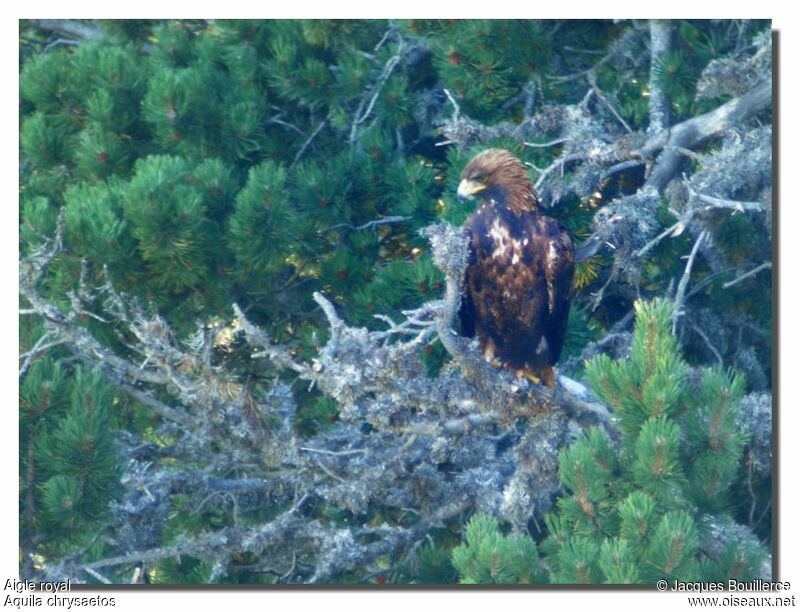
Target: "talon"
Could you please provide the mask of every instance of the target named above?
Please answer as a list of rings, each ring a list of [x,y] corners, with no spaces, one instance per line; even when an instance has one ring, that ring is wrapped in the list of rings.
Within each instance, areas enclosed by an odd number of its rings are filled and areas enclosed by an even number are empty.
[[[550,367],[539,370],[527,367],[516,369],[515,371],[517,379],[525,379],[532,383],[543,385],[550,388],[554,388],[556,381],[554,368]]]
[[[524,369],[517,369],[515,372],[517,380],[523,379],[523,378],[534,384],[541,384],[541,379],[532,373],[532,371]]]

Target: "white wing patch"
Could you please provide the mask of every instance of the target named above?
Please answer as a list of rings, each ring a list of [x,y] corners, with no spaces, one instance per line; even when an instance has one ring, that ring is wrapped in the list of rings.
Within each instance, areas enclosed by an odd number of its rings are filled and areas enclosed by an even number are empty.
[[[492,254],[492,258],[495,258],[505,256],[506,250],[510,247],[511,239],[507,228],[501,225],[499,218],[495,218],[490,229],[488,236],[493,240],[496,247]]]
[[[502,225],[499,218],[495,218],[487,235],[487,236],[493,240],[495,247],[492,253],[492,258],[503,257],[507,257],[510,249],[511,265],[515,265],[521,260],[523,247],[527,246],[528,240],[527,238],[522,242],[516,239],[511,238],[508,228]]]
[[[549,266],[554,267],[557,261],[558,255],[555,246],[555,244],[552,240],[549,245],[548,258],[548,262]]]
[[[554,271],[558,259],[558,255],[554,241],[550,241],[546,263],[546,273],[545,275],[547,283],[548,301],[548,309],[550,314],[552,314],[554,310]]]

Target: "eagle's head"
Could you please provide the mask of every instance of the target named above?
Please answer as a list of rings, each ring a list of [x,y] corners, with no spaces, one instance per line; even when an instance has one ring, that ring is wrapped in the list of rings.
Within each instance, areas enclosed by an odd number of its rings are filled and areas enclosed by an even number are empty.
[[[475,156],[463,169],[457,195],[460,200],[478,195],[484,200],[492,200],[507,207],[514,212],[531,211],[537,208],[538,202],[532,183],[528,177],[524,166],[516,157],[506,150],[493,148],[484,151]]]

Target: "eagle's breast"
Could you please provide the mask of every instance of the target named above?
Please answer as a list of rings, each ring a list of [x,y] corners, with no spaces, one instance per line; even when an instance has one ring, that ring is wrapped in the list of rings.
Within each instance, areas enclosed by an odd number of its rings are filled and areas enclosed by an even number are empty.
[[[469,324],[485,345],[490,345],[495,356],[508,365],[517,368],[551,366],[558,358],[562,346],[573,264],[570,239],[556,221],[535,212],[513,213],[500,206],[481,206],[467,221],[465,228],[470,240],[470,258],[466,272],[465,303],[461,318],[471,317]]]

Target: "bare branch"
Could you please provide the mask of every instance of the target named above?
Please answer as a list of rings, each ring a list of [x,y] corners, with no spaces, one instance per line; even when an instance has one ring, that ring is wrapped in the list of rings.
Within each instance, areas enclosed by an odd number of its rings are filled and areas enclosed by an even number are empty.
[[[383,69],[376,82],[364,92],[360,103],[354,115],[354,119],[351,128],[349,142],[351,146],[355,143],[357,136],[359,126],[368,118],[383,87],[393,71],[402,58],[404,50],[404,43],[402,38],[398,36],[399,42],[396,54],[387,61]]]
[[[345,326],[344,322],[338,316],[333,305],[319,292],[314,292],[313,297],[314,301],[319,305],[328,320],[334,338],[338,336],[341,331]]]
[[[617,47],[624,45],[626,40],[630,37],[634,30],[626,30],[622,37],[613,45],[611,46],[611,50],[592,66],[583,70],[573,73],[565,75],[555,76],[548,77],[550,81],[557,83],[561,83],[584,78],[589,75],[596,72],[600,68],[611,60]]]
[[[376,45],[373,50],[374,53],[377,53],[383,45],[389,38],[389,37],[395,33],[396,29],[394,24],[390,23],[390,26]]]
[[[666,236],[672,235],[682,227],[683,223],[682,222],[678,222],[670,226],[649,242],[636,253],[637,257],[641,258],[662,241]]]
[[[613,165],[603,172],[602,178],[606,179],[615,174],[631,168],[643,165],[646,163],[644,160],[634,159],[632,160],[623,161]]]
[[[72,344],[83,354],[92,360],[100,363],[104,362],[116,370],[128,380],[159,384],[165,384],[169,380],[162,374],[149,369],[140,368],[117,356],[91,336],[87,330],[75,324],[57,308],[41,298],[31,285],[29,276],[21,274],[20,281],[20,293],[54,330],[63,341]]]
[[[574,47],[569,45],[564,45],[563,48],[566,51],[590,55],[604,55],[604,51],[588,49]]]
[[[715,208],[726,208],[730,209],[734,212],[764,212],[763,204],[759,202],[735,201],[697,193],[690,189],[691,195],[708,204],[705,208],[706,211]]]
[[[63,339],[45,344],[42,343],[52,336],[51,332],[46,332],[37,342],[31,350],[19,356],[19,359],[25,359],[19,371],[19,379],[21,380],[27,372],[34,358],[50,349],[64,344]]]
[[[709,230],[702,230],[696,241],[688,258],[684,272],[679,282],[674,302],[674,307],[672,316],[673,324],[672,330],[673,336],[676,332],[678,319],[684,314],[685,293],[689,281],[693,264],[696,256],[709,234]]]
[[[554,160],[538,177],[534,187],[536,191],[539,191],[544,182],[554,171],[559,170],[563,173],[565,164],[574,161],[584,159],[583,155],[562,155]]]
[[[130,384],[121,380],[116,376],[108,372],[103,372],[109,380],[122,390],[152,410],[158,415],[167,420],[178,424],[186,428],[193,429],[198,425],[191,417],[183,412],[168,406],[154,397],[149,393],[145,392]]]
[[[323,120],[311,134],[303,144],[290,165],[290,168],[295,165],[300,159],[305,152],[308,147],[313,140],[319,133],[326,124],[326,120]]]
[[[459,118],[460,112],[460,108],[458,104],[452,95],[450,91],[445,87],[443,90],[454,109],[452,117],[452,122],[457,122]]]
[[[734,98],[717,108],[707,113],[687,120],[671,127],[668,134],[664,131],[654,134],[653,138],[642,148],[642,155],[647,156],[659,149],[663,149],[645,185],[654,187],[660,192],[676,173],[681,155],[680,148],[690,149],[707,139],[725,130],[740,124],[747,119],[770,105],[772,88],[771,80],[768,79],[743,96]]]
[[[76,46],[80,43],[78,41],[67,39],[61,38],[52,41],[45,45],[42,50],[42,55],[48,52],[54,48],[61,46]]]
[[[596,77],[594,73],[590,73],[587,78],[594,94],[606,107],[623,127],[628,133],[634,133],[630,126],[608,100],[601,90],[599,88],[596,81]]]
[[[83,568],[88,574],[103,584],[111,584],[113,582],[92,568],[87,566]]]
[[[650,88],[648,101],[649,111],[649,118],[648,133],[655,134],[660,132],[669,126],[670,120],[670,101],[660,83],[660,72],[665,56],[670,50],[671,23],[667,20],[650,20],[649,28],[650,34],[650,75],[649,84]]]
[[[24,22],[39,29],[50,31],[65,35],[72,38],[82,40],[96,40],[104,37],[102,30],[98,27],[92,24],[76,20],[60,19],[31,19]]]
[[[543,143],[531,143],[526,141],[523,144],[528,147],[535,148],[545,148],[558,145],[569,141],[565,138],[559,138]]]
[[[107,278],[100,290],[106,296],[105,307],[129,340],[131,349],[146,359],[140,368],[111,353],[96,354],[91,336],[68,314],[56,313],[30,286],[27,291],[34,308],[48,319],[80,359],[99,368],[113,384],[162,416],[173,443],[148,457],[156,462],[139,462],[141,443],[130,433],[131,460],[122,480],[130,497],[116,517],[122,527],[141,505],[163,507],[176,490],[192,496],[194,507],[236,492],[265,492],[276,505],[290,503],[293,490],[306,492],[290,509],[269,522],[246,528],[239,519],[238,498],[232,498],[233,527],[179,540],[169,546],[151,548],[128,542],[120,554],[87,565],[65,560],[59,567],[42,568],[43,575],[77,575],[116,566],[115,574],[166,558],[187,554],[205,560],[213,567],[212,576],[222,576],[237,550],[271,557],[286,581],[318,582],[354,568],[368,569],[377,557],[408,554],[435,525],[470,508],[490,510],[519,528],[547,509],[558,487],[557,450],[568,441],[569,422],[576,426],[601,425],[615,437],[609,414],[578,382],[560,377],[556,392],[514,377],[484,362],[474,344],[451,329],[459,307],[468,246],[460,229],[442,223],[423,232],[431,242],[434,262],[445,274],[445,296],[404,312],[402,321],[380,316],[390,329],[376,332],[348,326],[331,302],[317,292],[314,297],[331,326],[331,337],[308,366],[295,360],[287,348],[276,345],[234,305],[234,325],[271,364],[310,382],[340,405],[338,425],[301,443],[294,430],[294,404],[287,386],[277,380],[252,409],[267,412],[271,418],[257,436],[248,436],[234,410],[243,386],[215,369],[207,351],[210,335],[205,326],[181,345],[163,319],[143,312],[136,302],[114,290]],[[414,510],[415,523],[343,528],[311,519],[300,508],[310,495],[361,515],[371,504]],[[455,361],[439,379],[430,379],[421,367],[418,348],[438,336]],[[312,543],[314,550],[312,569],[297,570],[297,552]],[[95,296],[82,282],[72,305],[78,309]],[[157,464],[161,457],[190,457],[192,468]],[[534,449],[545,449],[534,464],[514,459]],[[160,401],[156,387],[176,398],[176,408]],[[456,447],[461,454],[450,455],[448,474],[435,468]],[[531,419],[524,435],[515,426],[518,417]],[[364,433],[365,422],[381,432],[379,436]],[[439,499],[427,500],[428,491],[442,491]],[[420,487],[416,483],[427,478],[437,482]],[[134,372],[152,377],[148,382],[136,377]]]
[[[604,296],[606,290],[609,286],[612,281],[616,278],[618,271],[617,267],[612,267],[607,279],[603,285],[598,291],[593,293],[593,298],[591,311],[594,312],[599,306]]]
[[[292,370],[300,374],[304,374],[308,371],[307,367],[296,362],[286,348],[273,344],[264,332],[259,328],[251,323],[237,304],[233,304],[233,310],[236,318],[241,329],[245,334],[249,343],[262,349],[259,353],[252,355],[253,358],[265,357],[275,364],[280,369],[287,369]]]
[[[267,122],[277,124],[292,130],[303,136],[306,134],[296,126],[281,119],[282,112],[278,114],[270,118]]]
[[[772,262],[766,262],[731,281],[727,282],[723,284],[723,288],[726,289],[744,280],[753,276],[763,270],[772,268]]]
[[[698,326],[691,322],[692,329],[702,338],[706,345],[711,351],[715,356],[720,366],[724,366],[723,358],[719,351],[711,342],[707,336]]]
[[[373,220],[357,226],[347,223],[341,223],[319,230],[318,233],[323,233],[337,229],[346,228],[356,231],[378,227],[376,226],[400,223],[406,221],[408,217],[397,215],[393,215]]]
[[[299,447],[299,449],[307,452],[323,454],[335,456],[343,456],[357,454],[362,454],[368,451],[365,449],[352,449],[341,451],[333,451],[325,449],[318,449],[306,447]]]

